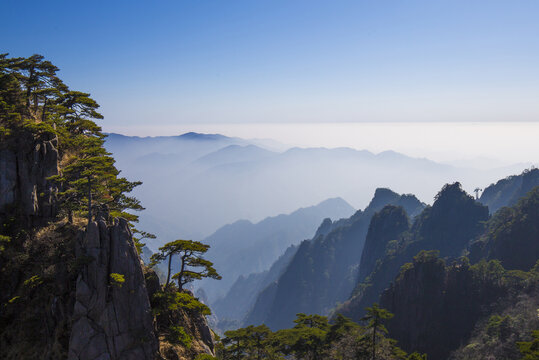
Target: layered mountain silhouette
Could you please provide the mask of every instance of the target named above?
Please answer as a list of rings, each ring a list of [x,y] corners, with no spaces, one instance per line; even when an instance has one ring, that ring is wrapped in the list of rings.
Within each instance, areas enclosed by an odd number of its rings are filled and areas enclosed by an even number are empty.
[[[341,197],[358,209],[367,205],[374,190],[379,187],[390,187],[396,191],[415,194],[421,199],[431,199],[445,183],[458,180],[470,191],[516,171],[523,171],[523,164],[516,169],[504,169],[485,171],[466,169],[441,164],[425,159],[414,158],[390,151],[378,154],[346,148],[327,149],[323,148],[294,148],[276,151],[276,145],[266,141],[234,138],[216,134],[187,133],[179,136],[159,137],[131,137],[115,134],[109,134],[106,146],[114,155],[119,167],[128,178],[140,179],[145,185],[134,190],[135,194],[147,209],[141,216],[140,227],[157,234],[159,239],[148,244],[153,251],[161,244],[179,238],[202,240],[224,225],[242,219],[257,222],[272,214],[289,213],[299,208],[318,203],[328,198]]]
[[[412,217],[418,214],[424,206],[418,199],[411,195],[399,195],[388,189],[377,189],[373,198],[364,211],[358,211],[351,217],[334,223],[327,219],[322,222],[313,240],[303,241],[286,269],[277,281],[271,284],[260,293],[254,306],[245,320],[245,324],[258,323],[262,322],[275,330],[292,325],[297,312],[327,314],[339,302],[346,300],[350,294],[357,280],[359,263],[369,225],[374,214],[386,205],[391,204],[404,207]]]
[[[211,246],[206,256],[214,264],[223,278],[219,282],[207,280],[199,282],[199,287],[204,288],[208,299],[211,303],[224,296],[240,276],[267,271],[289,246],[298,244],[303,240],[312,237],[317,226],[326,217],[337,219],[350,216],[355,210],[341,198],[335,198],[326,200],[315,206],[299,209],[289,214],[283,214],[265,219],[257,223],[253,223],[247,220],[241,220],[229,225],[224,226],[202,241]]]
[[[234,283],[225,296],[214,302],[212,306],[213,311],[217,318],[216,329],[222,332],[232,328],[237,328],[241,326],[243,320],[249,311],[254,305],[259,293],[271,284],[277,280],[286,269],[296,252],[298,247],[292,244],[276,261],[269,270],[258,273],[253,273],[247,276],[241,275]]]

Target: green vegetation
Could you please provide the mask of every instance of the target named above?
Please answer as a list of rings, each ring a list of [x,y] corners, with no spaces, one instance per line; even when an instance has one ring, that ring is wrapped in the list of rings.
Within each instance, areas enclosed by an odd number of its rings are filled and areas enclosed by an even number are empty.
[[[153,310],[156,315],[162,315],[170,312],[174,312],[182,309],[184,310],[197,312],[204,315],[210,315],[211,313],[210,309],[204,304],[188,293],[183,292],[179,292],[171,287],[166,291],[159,291],[155,293],[152,299]]]
[[[539,242],[535,241],[539,236],[539,228],[537,225],[539,218],[539,187],[536,187],[525,196],[518,201],[515,206],[502,208],[488,221],[486,230],[482,236],[471,245],[470,256],[473,263],[482,258],[493,259],[498,259],[505,268],[522,270],[526,271],[532,268],[539,258]]]
[[[191,347],[192,339],[185,331],[183,327],[178,325],[172,325],[168,327],[168,331],[165,337],[167,341],[173,344],[178,344],[183,346],[188,349]]]
[[[104,118],[97,110],[99,106],[87,93],[71,90],[56,74],[59,69],[40,55],[34,55],[28,58],[9,58],[7,54],[0,54],[0,140],[5,143],[29,136],[36,138],[56,139],[61,165],[60,174],[49,178],[57,184],[59,190],[57,194],[61,211],[72,221],[75,214],[87,217],[90,222],[95,209],[103,207],[110,211],[111,216],[120,216],[135,222],[138,218],[127,210],[142,210],[139,200],[126,195],[141,182],[131,182],[120,176],[113,159],[103,146],[105,137],[100,128],[94,121]]]
[[[115,273],[110,273],[109,276],[111,285],[121,288],[125,282],[125,276],[121,274]]]
[[[266,325],[253,326],[225,332],[225,336],[218,347],[218,359],[283,359],[287,358],[315,360],[330,359],[380,359],[426,359],[426,356],[415,353],[409,355],[396,346],[396,341],[386,337],[387,331],[382,322],[391,318],[392,314],[376,305],[368,309],[368,315],[365,319],[365,326],[360,325],[341,315],[336,316],[334,323],[330,324],[325,316],[315,315],[297,314],[294,327],[273,332]]]
[[[18,159],[11,169],[17,172],[13,203],[5,206],[0,214],[0,358],[59,359],[66,358],[71,328],[76,280],[81,270],[95,259],[87,254],[76,253],[77,240],[86,221],[90,221],[99,213],[108,223],[114,217],[124,217],[132,224],[138,217],[132,212],[143,209],[138,200],[127,194],[141,182],[131,182],[121,176],[111,155],[104,148],[105,135],[94,121],[102,119],[97,102],[87,93],[72,90],[57,76],[58,68],[38,54],[25,58],[11,58],[6,54],[0,54],[0,148],[5,160]],[[112,273],[108,279],[111,286],[120,287],[125,283],[124,275]]]
[[[329,305],[348,296],[356,278],[357,262],[365,238],[364,265],[354,298],[342,307],[356,319],[363,318],[360,325],[339,314],[330,322],[325,316],[297,313],[292,327],[273,332],[267,325],[251,326],[227,332],[217,348],[218,359],[397,359],[420,360],[427,356],[417,353],[407,354],[401,349],[425,351],[435,358],[474,359],[482,357],[516,359],[539,359],[539,353],[539,261],[539,188],[535,188],[513,206],[502,208],[489,219],[488,209],[463,191],[459,183],[444,186],[432,207],[427,207],[410,226],[406,211],[398,206],[382,207],[390,202],[416,209],[423,207],[417,200],[384,191],[373,205],[311,241],[304,242],[276,286],[274,305],[262,315],[276,326],[290,321],[299,306],[310,312],[325,311]],[[99,217],[105,220],[121,216],[129,220],[137,250],[141,251],[143,239],[154,239],[155,235],[136,229],[133,225],[142,206],[137,199],[127,195],[141,182],[131,182],[121,176],[110,153],[104,147],[105,136],[93,120],[102,120],[98,105],[87,93],[71,90],[56,76],[58,69],[39,55],[23,58],[10,58],[4,53],[0,57],[0,138],[2,150],[25,148],[24,156],[28,157],[40,144],[49,143],[59,155],[52,167],[57,175],[44,175],[48,190],[35,190],[36,202],[51,196],[49,222],[34,226],[17,202],[4,211],[0,223],[0,358],[66,358],[71,328],[77,277],[82,269],[97,259],[76,250],[82,224]],[[194,322],[202,323],[211,310],[184,288],[190,282],[205,278],[221,279],[212,263],[202,257],[210,247],[197,241],[178,240],[165,244],[151,259],[152,264],[169,261],[165,286],[155,285],[150,298],[160,340],[190,350],[196,339]],[[523,174],[521,180],[512,179],[508,187],[519,192],[537,182],[537,169]],[[124,274],[112,273],[106,279],[114,293],[127,284]],[[490,199],[497,205],[503,194],[497,191]],[[178,261],[179,272],[171,275],[172,261]],[[199,360],[215,359],[209,355],[198,355]]]
[[[423,204],[416,198],[410,195],[400,195],[388,189],[377,189],[374,197],[364,211],[359,211],[349,218],[340,220],[332,224],[326,223],[327,231],[322,226],[320,233],[310,241],[305,241],[300,244],[296,253],[276,284],[270,284],[266,291],[260,293],[260,297],[245,321],[246,324],[266,323],[271,329],[280,329],[291,326],[296,314],[301,312],[322,314],[339,302],[343,302],[348,299],[357,282],[357,269],[371,220],[376,213],[381,211],[386,205],[391,204],[402,207],[409,214],[414,214],[423,208]],[[365,303],[362,309],[373,304],[378,299]],[[403,218],[403,227],[407,227],[407,220]],[[354,314],[353,318],[361,318],[360,314]],[[394,218],[401,218],[396,213]]]
[[[211,355],[207,354],[200,354],[194,359],[197,360],[217,360],[217,358]]]
[[[187,240],[178,240],[170,242],[159,248],[160,252],[152,255],[151,260],[151,267],[162,261],[168,259],[168,268],[165,288],[169,287],[171,275],[171,265],[173,256],[177,256],[180,261],[180,271],[171,277],[177,281],[178,287],[181,292],[184,285],[195,280],[199,280],[203,278],[221,279],[221,277],[213,267],[213,263],[203,258],[202,255],[208,251],[210,246],[197,241]],[[198,267],[202,269],[197,271]]]
[[[141,242],[143,241],[141,240],[148,239],[155,239],[157,235],[151,234],[151,233],[139,230],[132,226],[131,230],[133,235],[133,238],[138,254],[142,254],[142,249],[146,244]]]
[[[387,328],[383,325],[382,321],[384,320],[391,319],[394,315],[390,313],[386,310],[380,308],[378,304],[374,303],[372,307],[366,308],[366,315],[362,319],[363,321],[367,321],[368,323],[366,327],[367,331],[372,332],[372,339],[371,343],[372,349],[372,360],[376,359],[376,352],[377,338],[383,336],[388,333]]]
[[[151,267],[162,261],[168,259],[168,271],[166,283],[163,287],[158,282],[156,273],[147,267],[148,274],[146,278],[147,284],[153,281],[156,285],[152,285],[154,289],[150,296],[152,310],[156,318],[157,330],[160,337],[160,341],[170,349],[177,345],[183,347],[183,351],[193,357],[197,354],[192,348],[192,343],[195,336],[201,336],[192,329],[197,326],[192,323],[202,322],[204,317],[211,314],[210,308],[193,296],[191,292],[182,288],[186,283],[206,277],[220,279],[212,263],[202,258],[203,254],[208,250],[209,246],[196,241],[182,240],[177,240],[166,244],[160,248],[160,252],[152,255],[151,260]],[[181,268],[180,272],[172,276],[177,282],[171,282],[171,263],[174,255],[180,259]],[[213,357],[200,357],[200,359],[210,359]],[[141,236],[148,235],[142,232]],[[196,270],[202,268],[201,272]]]
[[[527,340],[531,331],[539,326],[539,319],[536,315],[539,299],[539,273],[534,270],[527,272],[504,269],[499,260],[482,260],[474,265],[465,257],[454,260],[444,260],[438,257],[436,251],[423,251],[414,257],[413,262],[402,267],[400,274],[380,298],[380,304],[396,314],[387,327],[390,332],[405,350],[416,349],[436,359],[471,360],[480,358],[511,359],[519,359],[517,342]]]
[[[539,358],[539,330],[535,330],[534,332],[533,330],[533,339],[532,341],[524,342],[519,342],[518,344],[520,351],[524,357],[521,359],[526,360],[538,360]]]

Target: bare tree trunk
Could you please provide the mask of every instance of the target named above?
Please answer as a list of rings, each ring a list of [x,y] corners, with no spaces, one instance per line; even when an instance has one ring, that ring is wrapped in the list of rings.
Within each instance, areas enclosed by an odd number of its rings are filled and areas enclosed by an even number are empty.
[[[372,339],[373,343],[372,360],[375,360],[376,356],[376,335],[377,323],[375,318],[375,321],[373,329],[373,337]]]
[[[167,281],[166,279],[165,289],[167,289],[170,281],[171,267],[171,265],[172,253],[169,254],[168,264]]]
[[[185,268],[185,260],[188,256],[189,255],[185,254],[181,257],[181,267],[178,278],[178,285],[180,292],[183,288],[182,280]]]
[[[90,224],[92,220],[92,201],[91,184],[90,177],[88,177],[88,224]]]

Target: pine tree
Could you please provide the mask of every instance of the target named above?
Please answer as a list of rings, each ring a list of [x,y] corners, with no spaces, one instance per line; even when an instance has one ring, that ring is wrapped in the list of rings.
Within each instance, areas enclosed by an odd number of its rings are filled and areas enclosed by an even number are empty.
[[[159,252],[151,256],[151,264],[154,265],[161,261],[168,259],[168,268],[165,289],[168,288],[170,281],[172,260],[173,256],[178,256],[180,260],[180,271],[171,277],[177,281],[180,292],[184,285],[190,282],[204,278],[211,278],[219,280],[221,277],[213,267],[213,263],[203,258],[202,255],[208,251],[210,246],[197,241],[180,239],[166,244],[159,248]]]
[[[539,329],[532,332],[533,340],[528,342],[518,342],[517,344],[519,348],[522,355],[524,355],[523,360],[539,360]],[[539,309],[538,314],[539,316]]]
[[[136,198],[125,195],[142,183],[129,181],[119,176],[119,172],[114,165],[114,160],[104,147],[105,135],[94,121],[104,118],[97,110],[100,106],[87,93],[70,90],[57,75],[59,69],[40,55],[33,55],[27,58],[9,58],[7,54],[0,54],[0,135],[2,139],[14,138],[20,133],[29,133],[35,136],[47,135],[48,139],[58,137],[58,150],[62,161],[61,174],[49,179],[57,182],[59,189],[59,205],[71,221],[75,212],[84,213],[91,222],[94,206],[107,206],[112,216],[121,216],[130,221],[137,221],[138,217],[127,210],[143,210],[142,206]]]
[[[367,321],[366,329],[371,332],[371,340],[372,360],[376,360],[376,355],[377,337],[381,335],[383,338],[388,332],[387,328],[382,324],[382,320],[391,319],[394,315],[388,311],[379,307],[379,305],[375,303],[372,307],[367,307],[366,310],[367,314],[362,318],[362,321]]]

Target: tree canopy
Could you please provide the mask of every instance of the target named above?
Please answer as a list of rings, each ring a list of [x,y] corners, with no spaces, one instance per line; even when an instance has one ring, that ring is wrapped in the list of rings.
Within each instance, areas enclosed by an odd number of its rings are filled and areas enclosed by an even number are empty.
[[[171,277],[177,281],[178,287],[181,292],[184,285],[195,280],[199,280],[203,278],[211,278],[219,280],[221,277],[214,268],[212,262],[207,260],[202,257],[208,250],[210,246],[197,241],[189,240],[183,240],[179,239],[168,243],[159,248],[159,252],[152,255],[150,264],[154,265],[168,258],[168,265],[167,278],[165,288],[169,286],[171,275],[171,265],[174,256],[179,258],[179,265],[180,271]]]
[[[137,216],[128,211],[144,209],[136,198],[126,195],[141,182],[131,182],[120,176],[114,160],[104,147],[105,135],[94,121],[104,119],[98,111],[99,105],[88,93],[71,90],[57,75],[59,69],[40,55],[33,55],[27,58],[11,58],[6,54],[0,54],[0,137],[2,141],[15,140],[22,134],[30,134],[35,137],[43,136],[49,139],[57,139],[57,145],[60,158],[60,174],[49,179],[57,183],[60,209],[71,220],[74,213],[87,217],[91,222],[93,208],[98,206],[107,208],[112,216],[121,216],[131,221],[137,221]]]

